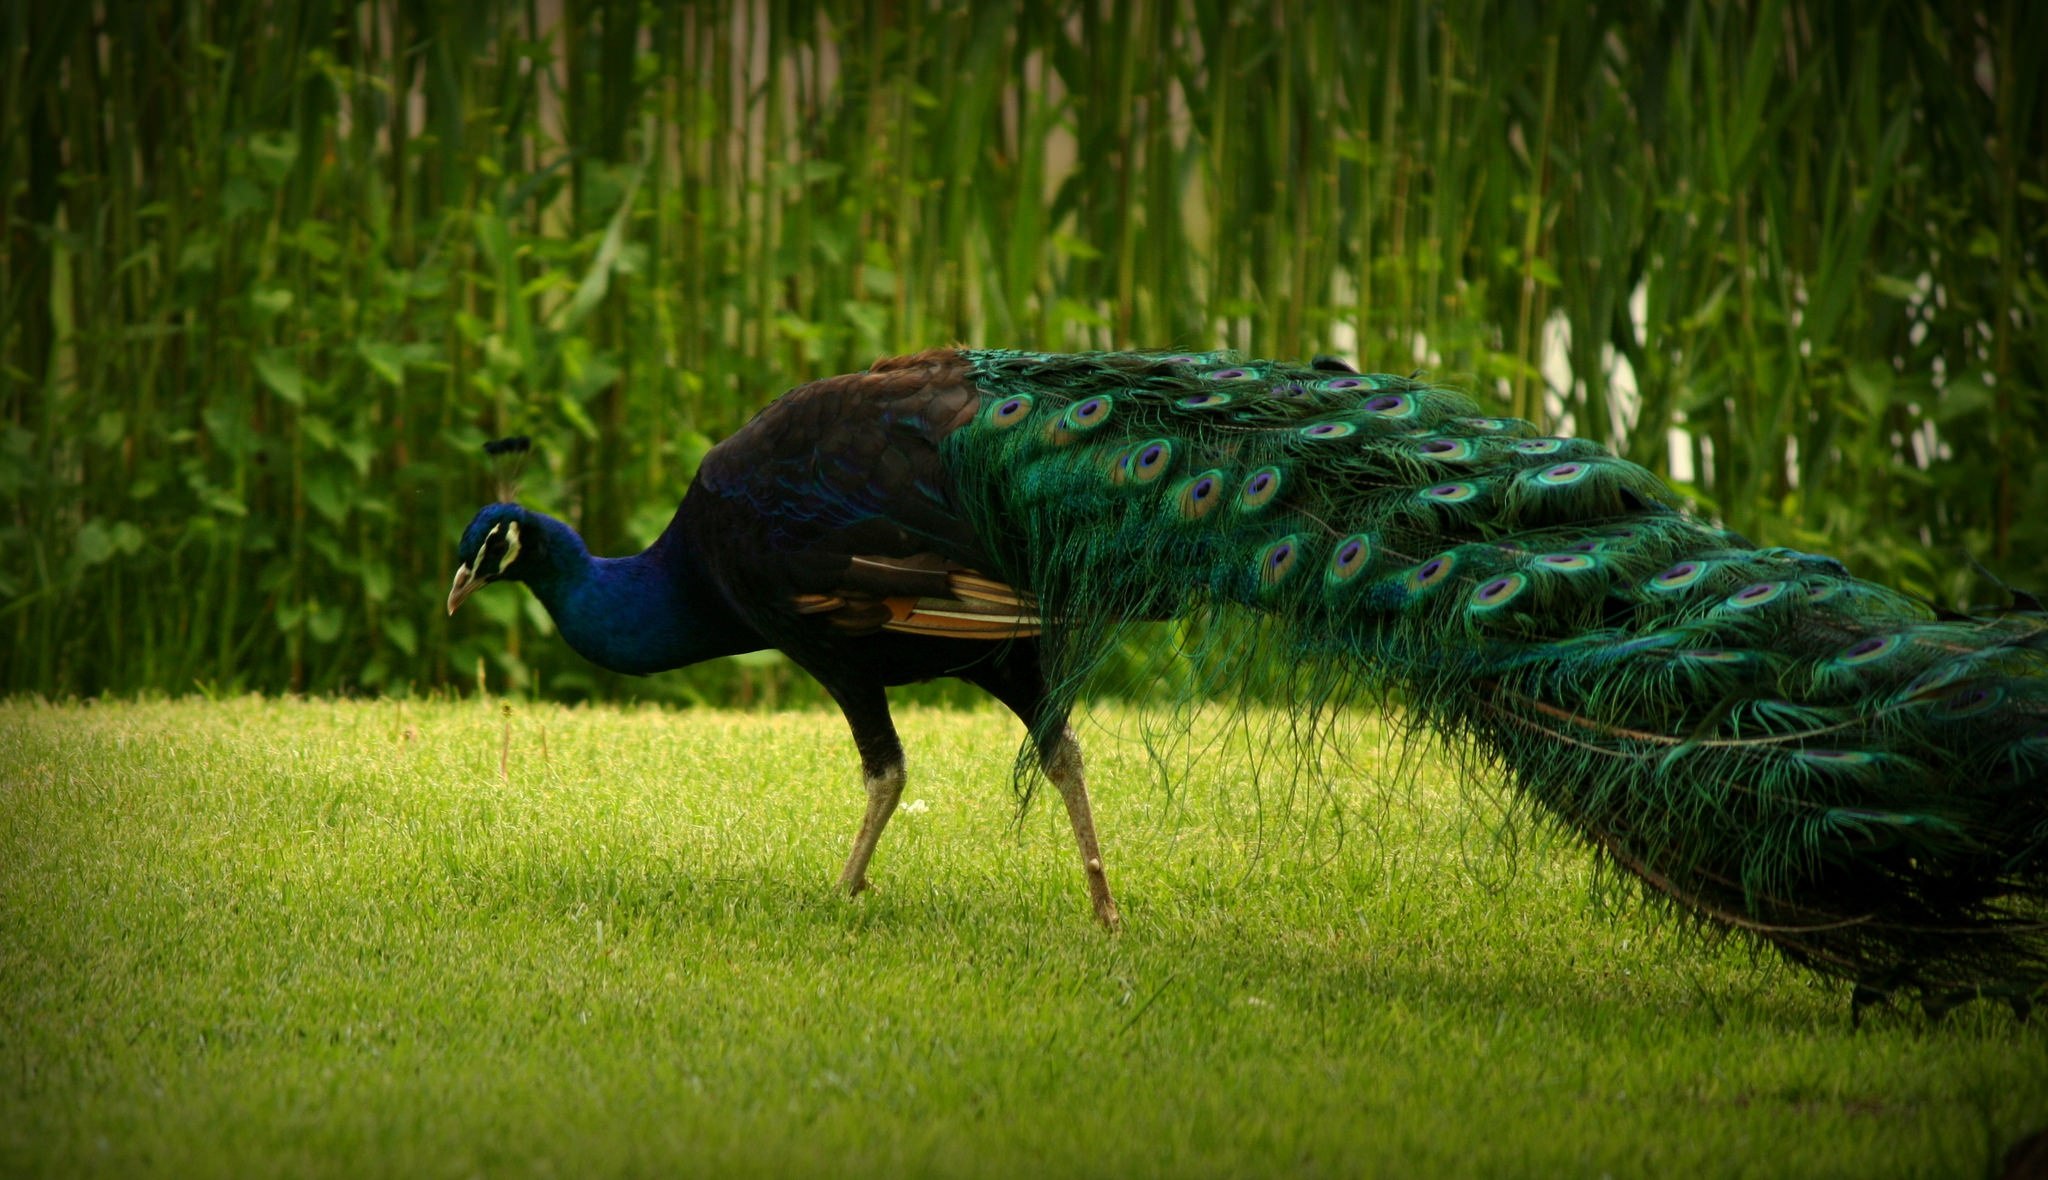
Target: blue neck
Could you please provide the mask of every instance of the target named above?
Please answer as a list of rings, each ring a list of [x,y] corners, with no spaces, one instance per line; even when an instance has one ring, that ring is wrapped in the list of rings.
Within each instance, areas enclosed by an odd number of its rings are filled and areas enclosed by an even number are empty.
[[[536,567],[519,573],[548,611],[565,640],[575,651],[599,666],[622,673],[643,675],[677,668],[716,657],[758,650],[768,645],[732,611],[678,538],[668,532],[644,553],[626,558],[594,558],[575,531],[561,521],[528,511],[544,540],[535,553]]]

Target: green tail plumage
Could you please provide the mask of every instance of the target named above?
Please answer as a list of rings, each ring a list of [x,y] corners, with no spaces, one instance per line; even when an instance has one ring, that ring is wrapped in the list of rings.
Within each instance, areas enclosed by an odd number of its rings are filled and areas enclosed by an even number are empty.
[[[2048,617],[2033,609],[1960,619],[1851,576],[1832,559],[1754,545],[1677,510],[1673,494],[1651,474],[1586,442],[1541,437],[1524,421],[1486,417],[1465,396],[1404,378],[1243,360],[1225,353],[1058,355],[967,352],[982,399],[975,418],[944,441],[955,494],[1013,583],[1038,593],[1047,661],[1069,697],[1127,622],[1249,608],[1265,616],[1274,656],[1346,682],[1397,688],[1417,718],[1474,742],[1531,799],[1618,864],[1698,916],[1758,935],[1797,961],[1878,994],[1906,988],[1934,998],[1998,993],[2021,1003],[2048,975]]]

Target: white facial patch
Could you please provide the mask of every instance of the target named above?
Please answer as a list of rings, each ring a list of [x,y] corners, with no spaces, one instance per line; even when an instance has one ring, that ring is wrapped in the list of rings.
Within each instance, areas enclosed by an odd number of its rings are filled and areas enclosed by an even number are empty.
[[[493,576],[502,577],[516,559],[520,551],[519,528],[516,521],[507,521],[502,526],[506,533],[506,545],[504,553]]]

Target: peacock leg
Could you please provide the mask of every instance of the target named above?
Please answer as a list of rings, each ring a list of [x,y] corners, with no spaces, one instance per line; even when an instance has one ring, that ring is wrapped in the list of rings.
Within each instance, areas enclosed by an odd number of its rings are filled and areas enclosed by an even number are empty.
[[[1120,913],[1107,884],[1085,784],[1083,761],[1079,745],[1061,713],[1053,712],[1034,640],[1010,646],[988,664],[961,676],[992,694],[1012,710],[1032,733],[1046,735],[1036,747],[1040,767],[1061,792],[1078,845],[1093,907],[1098,920],[1111,932],[1121,928]]]
[[[853,897],[869,887],[865,872],[883,830],[897,807],[905,781],[905,765],[900,756],[896,761],[877,772],[870,770],[864,775],[868,801],[865,814],[840,880],[840,887]]]
[[[827,684],[850,725],[862,762],[867,799],[865,814],[840,879],[840,887],[851,897],[870,887],[865,873],[878,841],[897,807],[905,782],[905,761],[901,745],[891,720],[885,692],[879,684],[850,686]]]
[[[1086,787],[1081,749],[1070,728],[1062,726],[1049,754],[1043,756],[1042,763],[1047,775],[1061,791],[1079,849],[1095,914],[1107,929],[1114,931],[1121,927],[1120,913],[1109,889],[1099,849]]]

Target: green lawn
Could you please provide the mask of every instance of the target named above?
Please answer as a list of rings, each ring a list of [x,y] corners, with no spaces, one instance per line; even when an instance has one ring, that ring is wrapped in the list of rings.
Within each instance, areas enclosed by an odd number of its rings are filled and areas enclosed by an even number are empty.
[[[1132,714],[1105,709],[1083,726],[1107,864],[1127,922],[1118,938],[1093,926],[1061,810],[1049,792],[1018,826],[1006,777],[1019,732],[996,712],[903,711],[911,784],[871,871],[879,891],[850,903],[831,889],[862,802],[851,746],[838,717],[515,706],[502,777],[503,716],[483,703],[245,701],[0,707],[0,1173],[73,1175],[1047,1174],[1981,1176],[2012,1139],[2048,1121],[2048,1029],[1975,1004],[1938,1026],[1895,1013],[1850,1029],[1846,990],[1693,938],[1653,911],[1603,909],[1585,855],[1565,842],[1526,838],[1509,854],[1493,838],[1498,816],[1432,749],[1399,756],[1366,725],[1361,755],[1330,791],[1254,785],[1241,743],[1160,776]]]

